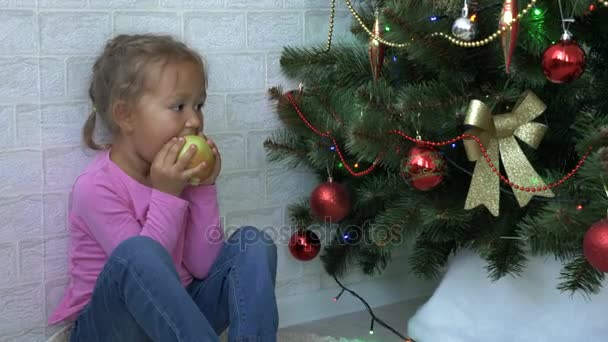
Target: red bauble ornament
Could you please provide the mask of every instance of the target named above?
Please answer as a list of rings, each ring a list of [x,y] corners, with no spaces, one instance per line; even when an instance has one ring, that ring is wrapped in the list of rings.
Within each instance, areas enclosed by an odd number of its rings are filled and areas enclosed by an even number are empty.
[[[560,84],[571,82],[579,78],[584,71],[585,67],[585,53],[575,40],[571,39],[568,34],[564,34],[560,41],[546,49],[542,58],[542,67],[545,75],[549,81]]]
[[[308,261],[314,259],[318,254],[320,250],[321,246],[320,241],[318,237],[314,232],[307,230],[299,230],[291,236],[288,244],[291,254],[297,259],[301,261]]]
[[[585,235],[583,243],[583,252],[588,262],[596,269],[602,272],[608,272],[608,220],[602,220],[592,225]]]
[[[427,191],[433,189],[441,183],[447,170],[445,159],[435,150],[430,147],[424,146],[415,146],[408,152],[408,156],[402,166],[402,174],[413,187],[421,191]]]
[[[326,182],[321,184],[314,189],[310,197],[310,205],[312,213],[318,218],[322,220],[328,218],[333,222],[338,222],[348,215],[351,209],[351,203],[350,196],[347,189],[343,185],[333,182],[331,178]]]

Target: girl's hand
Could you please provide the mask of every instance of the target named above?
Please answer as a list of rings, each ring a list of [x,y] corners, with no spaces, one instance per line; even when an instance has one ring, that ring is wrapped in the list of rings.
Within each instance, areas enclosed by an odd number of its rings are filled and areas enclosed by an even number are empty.
[[[191,169],[187,169],[190,160],[195,154],[195,148],[190,148],[182,157],[178,159],[179,152],[184,144],[184,138],[173,138],[162,147],[153,160],[150,170],[150,180],[154,189],[179,197],[184,188],[187,184],[188,180],[205,167],[205,162]]]
[[[206,139],[214,154],[216,160],[215,163],[214,168],[212,172],[208,178],[202,181],[199,185],[211,185],[215,184],[217,178],[221,170],[221,156],[219,152],[218,148],[213,141],[213,140],[201,134],[202,137]],[[207,162],[202,162],[203,167],[207,167]]]

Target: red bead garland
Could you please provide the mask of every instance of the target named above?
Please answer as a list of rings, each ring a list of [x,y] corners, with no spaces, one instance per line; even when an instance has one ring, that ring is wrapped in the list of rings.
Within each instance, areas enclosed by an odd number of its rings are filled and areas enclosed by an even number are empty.
[[[405,139],[420,145],[426,145],[434,147],[445,146],[466,138],[472,139],[478,144],[487,164],[498,177],[507,185],[517,190],[529,192],[536,192],[545,191],[552,189],[561,185],[575,175],[585,162],[593,148],[592,146],[589,146],[587,151],[582,157],[577,164],[568,174],[557,181],[548,185],[542,187],[526,186],[515,184],[509,180],[506,176],[502,175],[499,170],[495,167],[485,148],[478,137],[470,134],[463,134],[451,139],[437,142],[433,141],[420,140],[406,134],[398,130],[391,130],[387,133],[398,135]],[[345,160],[336,140],[331,136],[329,131],[324,133],[319,130],[308,121],[294,100],[291,93],[287,93],[287,97],[299,116],[310,129],[318,135],[331,139],[342,163],[349,173],[353,176],[358,177],[366,175],[374,171],[381,157],[381,153],[376,157],[372,165],[366,170],[359,172],[355,172],[348,164]]]
[[[375,160],[370,167],[365,170],[359,172],[355,172],[348,164],[345,159],[334,137],[329,132],[322,132],[315,127],[309,122],[301,111],[299,107],[295,102],[291,93],[287,93],[287,97],[299,116],[306,125],[314,132],[318,135],[328,138],[332,141],[334,147],[342,163],[347,170],[352,176],[359,177],[367,175],[373,171],[377,166],[377,164],[380,159],[380,155],[377,156]]]

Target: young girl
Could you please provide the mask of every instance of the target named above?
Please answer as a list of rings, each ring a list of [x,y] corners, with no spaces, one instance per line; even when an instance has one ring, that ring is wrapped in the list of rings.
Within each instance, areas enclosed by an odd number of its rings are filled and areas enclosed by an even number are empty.
[[[84,126],[83,133],[86,145],[100,152],[76,180],[70,197],[69,226],[71,241],[69,256],[70,283],[63,298],[49,319],[48,324],[74,320],[70,341],[129,341],[219,341],[218,335],[228,327],[230,341],[276,341],[278,316],[274,291],[276,268],[276,247],[270,237],[253,227],[240,228],[225,241],[220,222],[215,182],[222,166],[218,148],[209,140],[217,161],[210,177],[197,186],[187,185],[190,178],[207,163],[186,169],[196,147],[191,146],[186,154],[178,158],[185,135],[202,134],[203,116],[201,109],[206,97],[206,72],[200,55],[169,36],[147,35],[120,35],[109,41],[95,63],[89,93],[94,108]],[[97,118],[112,133],[112,143],[106,146],[95,145],[92,137]]]

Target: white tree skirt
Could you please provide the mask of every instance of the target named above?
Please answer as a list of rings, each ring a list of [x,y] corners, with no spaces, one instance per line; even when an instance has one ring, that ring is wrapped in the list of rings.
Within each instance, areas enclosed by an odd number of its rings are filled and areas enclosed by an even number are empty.
[[[552,257],[530,257],[526,268],[521,277],[515,278],[508,276],[494,283],[487,279],[486,262],[472,252],[462,252],[453,258],[443,279],[431,298],[421,307],[408,323],[408,334],[418,342],[511,342],[515,341],[552,342],[570,341],[603,342],[608,341],[608,281],[604,281],[604,287],[600,294],[587,298],[579,294],[562,293],[555,288],[559,282],[561,263]]]

